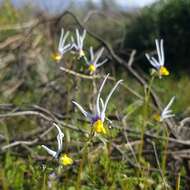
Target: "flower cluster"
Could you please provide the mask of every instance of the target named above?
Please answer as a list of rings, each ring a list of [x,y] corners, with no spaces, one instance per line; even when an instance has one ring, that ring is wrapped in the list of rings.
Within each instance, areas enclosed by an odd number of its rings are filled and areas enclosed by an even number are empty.
[[[85,53],[84,48],[84,42],[86,35],[86,31],[85,29],[81,35],[78,29],[76,29],[75,33],[76,37],[71,36],[70,41],[71,42],[66,43],[67,40],[68,42],[68,38],[70,34],[69,30],[65,33],[64,34],[64,29],[62,29],[57,52],[52,55],[53,61],[54,59],[57,63],[58,62],[63,58],[64,54],[70,51],[78,55],[78,58],[81,59],[83,58],[86,64],[88,71],[89,69],[90,74],[93,74],[96,70],[97,68],[101,66],[106,62],[107,62],[107,59],[104,60],[100,62],[99,61],[103,53],[104,49],[105,48],[102,48],[95,53],[92,46],[91,48],[90,46],[89,52],[90,58],[88,59]]]
[[[64,30],[62,29],[58,47],[58,53],[53,55],[54,60],[59,61],[62,59],[63,55],[69,51],[73,51],[77,54],[79,59],[83,58],[91,75],[101,66],[107,61],[107,59],[100,61],[102,55],[105,48],[102,48],[96,52],[94,52],[93,47],[90,47],[89,52],[89,58],[86,57],[84,50],[84,42],[86,35],[86,30],[81,34],[77,28],[75,32],[77,38],[71,37],[71,42],[68,44],[67,40],[69,36],[69,31],[64,34]],[[74,105],[78,108],[85,117],[91,124],[91,131],[94,137],[95,133],[106,135],[107,134],[107,130],[105,126],[105,120],[111,123],[111,122],[106,116],[106,110],[111,97],[114,92],[118,87],[122,80],[117,81],[107,96],[104,101],[102,97],[102,92],[104,88],[106,82],[110,74],[107,74],[104,79],[98,91],[96,98],[96,102],[94,106],[94,110],[91,112],[87,112],[80,104],[75,101],[72,101]],[[160,78],[163,76],[169,75],[169,72],[164,65],[165,61],[164,53],[163,40],[160,41],[156,39],[156,47],[158,58],[153,57],[148,54],[144,54],[150,63],[156,70],[156,72]],[[54,123],[54,125],[58,131],[57,140],[58,147],[56,152],[44,145],[41,146],[55,159],[58,160],[60,164],[65,166],[70,165],[74,162],[67,154],[62,154],[63,148],[63,143],[62,143],[64,135],[57,124]],[[175,98],[176,97],[172,97],[172,98],[167,105],[160,114],[156,114],[154,117],[155,120],[161,122],[165,120],[174,116],[170,108]]]

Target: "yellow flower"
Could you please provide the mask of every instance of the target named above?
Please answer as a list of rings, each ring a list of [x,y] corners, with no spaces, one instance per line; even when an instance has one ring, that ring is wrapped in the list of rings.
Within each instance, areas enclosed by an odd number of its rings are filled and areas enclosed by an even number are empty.
[[[170,74],[166,67],[162,66],[161,66],[159,70],[159,74],[162,76],[168,76]]]
[[[153,117],[157,122],[160,122],[161,121],[161,117],[160,114],[154,114]]]
[[[58,62],[62,59],[62,55],[59,53],[53,53],[52,55],[52,59]]]
[[[96,69],[96,67],[92,64],[90,64],[88,70],[89,68],[90,73],[94,73]]]
[[[73,164],[73,160],[69,157],[68,158],[67,154],[64,154],[60,156],[59,160],[60,164],[65,165],[63,166],[72,165]]]
[[[100,119],[98,120],[94,123],[93,124],[93,128],[95,132],[99,133],[106,134],[106,130],[104,126],[102,121]]]

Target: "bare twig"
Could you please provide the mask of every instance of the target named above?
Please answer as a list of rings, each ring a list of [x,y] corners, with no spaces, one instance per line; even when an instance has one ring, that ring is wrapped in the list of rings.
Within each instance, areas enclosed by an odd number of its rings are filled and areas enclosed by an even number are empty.
[[[51,127],[48,129],[43,129],[45,130],[39,137],[34,139],[35,140],[27,141],[16,141],[9,144],[1,147],[2,152],[3,151],[10,148],[20,145],[32,145],[36,144],[36,143],[50,132],[54,127],[53,125],[52,127]]]
[[[134,61],[134,57],[136,53],[136,50],[133,50],[130,55],[130,57],[128,61],[128,65],[131,67]]]
[[[11,25],[4,25],[0,27],[0,31],[15,30],[20,30],[18,31],[25,29],[30,28],[36,25],[39,21],[39,19],[33,19],[30,21],[28,21],[24,23]]]
[[[102,78],[106,77],[105,76],[97,75],[88,75],[82,74],[66,68],[62,67],[60,67],[60,71],[61,70],[67,73],[80,78],[92,80]],[[127,90],[137,97],[142,100],[143,98],[140,94],[135,91],[128,86],[123,83],[120,84],[120,85],[127,89]],[[108,77],[108,80],[116,81],[117,80],[113,77]]]
[[[187,117],[182,120],[180,122],[179,128],[183,127],[187,122],[190,122],[190,117]]]

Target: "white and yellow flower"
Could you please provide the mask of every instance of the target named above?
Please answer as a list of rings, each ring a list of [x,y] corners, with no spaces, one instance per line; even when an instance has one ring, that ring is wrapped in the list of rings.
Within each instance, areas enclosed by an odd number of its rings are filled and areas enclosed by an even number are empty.
[[[58,47],[58,52],[54,53],[53,55],[52,53],[52,57],[55,61],[59,62],[62,58],[65,53],[71,50],[73,46],[71,45],[73,44],[69,43],[65,45],[65,43],[69,35],[69,34],[68,30],[64,36],[64,30],[62,27],[61,34]]]
[[[104,123],[105,119],[109,121],[110,123],[110,120],[106,118],[105,114],[107,107],[109,101],[113,93],[121,82],[123,81],[121,80],[119,80],[112,89],[108,95],[105,101],[105,103],[100,96],[106,81],[109,75],[109,73],[105,78],[101,85],[100,89],[99,89],[96,101],[95,111],[92,114],[86,111],[85,110],[81,105],[74,101],[73,102],[82,113],[87,119],[87,120],[91,122],[93,130],[97,133],[107,134],[106,133],[106,128],[104,127]]]
[[[164,54],[163,39],[161,39],[160,43],[158,39],[155,40],[156,45],[157,55],[158,55],[158,59],[154,58],[156,57],[152,57],[148,54],[145,54],[146,57],[151,64],[157,71],[159,75],[160,79],[163,76],[168,76],[170,74],[166,67],[164,66],[165,60]]]
[[[168,104],[167,105],[163,110],[161,113],[162,114],[155,114],[154,117],[155,120],[161,122],[166,119],[169,118],[176,116],[174,115],[176,114],[172,114],[172,110],[170,110],[170,108],[175,98],[176,97],[172,97]]]
[[[73,44],[72,45],[76,52],[78,53],[79,57],[80,58],[85,57],[85,54],[83,48],[84,42],[86,35],[86,30],[84,30],[82,35],[81,36],[78,29],[76,29],[76,42],[75,40],[72,36],[71,39]]]
[[[70,165],[74,162],[73,161],[70,157],[69,158],[67,154],[61,154],[63,147],[63,143],[62,143],[64,135],[58,125],[54,123],[53,125],[57,128],[58,132],[57,138],[58,148],[57,146],[57,151],[55,151],[51,149],[44,145],[41,146],[55,159],[60,161],[59,162],[59,163],[65,166],[66,165]]]
[[[87,67],[88,65],[88,70],[89,70],[91,75],[92,74],[96,71],[97,68],[101,66],[108,61],[107,60],[107,59],[104,60],[100,62],[98,62],[100,58],[101,57],[104,50],[104,48],[101,48],[95,55],[94,52],[93,47],[90,47],[90,58],[89,62],[87,59],[86,61]]]

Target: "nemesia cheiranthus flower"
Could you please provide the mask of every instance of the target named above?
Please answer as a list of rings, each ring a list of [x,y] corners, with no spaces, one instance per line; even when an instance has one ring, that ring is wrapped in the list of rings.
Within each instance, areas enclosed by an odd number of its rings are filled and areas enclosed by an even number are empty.
[[[76,43],[73,37],[71,39],[73,43],[73,47],[78,54],[79,54],[79,58],[81,58],[85,56],[84,49],[83,51],[84,40],[86,36],[86,30],[84,30],[82,35],[81,36],[78,29],[76,29]]]
[[[68,30],[65,35],[64,33],[64,29],[62,27],[61,34],[58,47],[58,52],[53,54],[52,57],[55,61],[60,61],[65,53],[71,50],[72,49],[72,45],[73,44],[69,43],[65,45],[65,43],[69,35],[69,34]]]
[[[59,163],[66,166],[66,165],[70,165],[74,162],[73,161],[69,156],[68,158],[67,154],[61,154],[63,147],[63,143],[62,143],[64,135],[58,125],[54,123],[53,125],[57,128],[58,132],[57,138],[58,148],[57,146],[57,151],[55,151],[51,149],[44,145],[41,146],[52,156],[57,160],[59,160]]]
[[[157,114],[154,116],[155,120],[162,122],[164,119],[170,118],[175,116],[175,114],[172,114],[172,110],[170,110],[170,108],[175,98],[176,97],[172,97],[168,104],[167,105],[163,110],[161,113],[162,114]]]
[[[156,45],[157,55],[158,55],[158,59],[154,58],[156,57],[152,57],[148,54],[145,54],[145,55],[151,64],[158,72],[160,79],[163,76],[168,76],[169,74],[169,72],[165,66],[164,67],[165,59],[164,54],[163,39],[161,39],[160,43],[158,39],[155,40]]]
[[[86,111],[85,110],[81,105],[74,101],[73,102],[87,119],[88,120],[91,122],[93,130],[97,133],[99,133],[106,134],[106,130],[104,126],[104,123],[105,119],[109,121],[106,117],[105,114],[107,107],[109,101],[113,93],[121,82],[123,81],[121,80],[119,80],[112,89],[108,95],[105,101],[105,103],[100,96],[106,81],[109,75],[109,73],[105,78],[101,85],[100,89],[99,89],[96,101],[95,111],[92,114]]]
[[[96,70],[97,68],[101,66],[106,62],[107,62],[107,59],[104,60],[100,62],[98,62],[100,58],[101,57],[104,50],[104,48],[102,48],[95,54],[94,55],[93,47],[90,47],[90,60],[88,61],[86,61],[87,66],[88,64],[88,69],[92,75]]]

